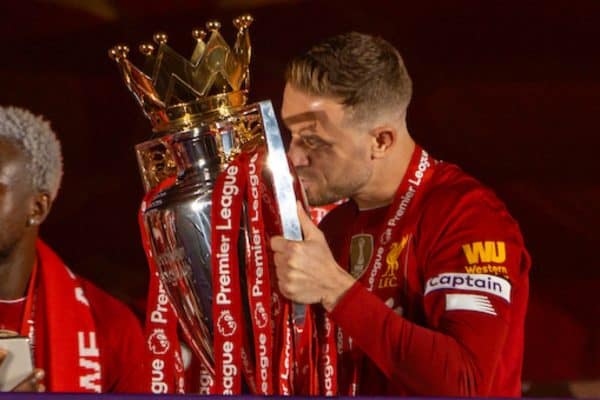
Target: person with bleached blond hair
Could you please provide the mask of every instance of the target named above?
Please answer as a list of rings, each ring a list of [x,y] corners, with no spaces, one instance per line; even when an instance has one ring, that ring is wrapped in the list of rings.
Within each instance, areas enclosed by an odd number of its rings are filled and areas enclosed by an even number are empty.
[[[25,109],[9,106],[0,108],[0,336],[23,336],[29,339],[34,369],[31,374],[15,386],[4,390],[67,392],[138,392],[144,389],[143,338],[140,325],[133,314],[126,306],[86,280],[74,274],[48,245],[39,238],[39,228],[48,215],[59,190],[63,171],[63,166],[60,143],[49,122]],[[0,343],[0,363],[7,359],[7,352]]]

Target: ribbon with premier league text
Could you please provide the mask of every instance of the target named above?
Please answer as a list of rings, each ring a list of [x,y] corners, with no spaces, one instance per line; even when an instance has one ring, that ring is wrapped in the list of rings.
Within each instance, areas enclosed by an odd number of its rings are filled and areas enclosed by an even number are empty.
[[[254,341],[256,381],[256,393],[267,395],[273,394],[273,343],[271,297],[271,284],[262,208],[262,175],[264,156],[264,152],[256,152],[249,159],[247,171],[247,184],[248,252],[248,267],[247,272],[248,292]]]
[[[436,161],[424,150],[416,145],[406,172],[377,234],[374,255],[359,281],[371,292],[378,294],[379,288],[374,284],[380,280],[383,270],[383,254],[388,252],[392,242],[403,236],[403,232],[414,230],[415,219],[412,206],[425,192],[425,188],[435,169]],[[325,388],[325,394],[335,395],[340,394],[355,396],[359,394],[360,378],[364,354],[352,344],[352,339],[336,328],[327,315],[322,315],[323,321],[319,335],[321,339],[320,367],[322,387]],[[337,357],[343,354],[350,355],[352,367],[334,370],[345,363],[337,363]],[[349,265],[349,255],[350,237],[344,247],[346,250],[343,254],[339,264],[345,267]],[[338,375],[337,382],[331,380]]]
[[[153,254],[151,241],[146,229],[143,216],[145,211],[152,202],[158,193],[173,185],[175,178],[173,177],[165,180],[151,190],[147,192],[141,204],[138,216],[138,221],[140,228],[142,243],[149,264],[150,279],[145,327],[148,374],[147,380],[150,392],[155,394],[176,393],[184,393],[183,363],[181,357],[177,332],[177,320],[163,285],[159,278],[159,273]]]
[[[200,394],[238,395],[247,392],[264,395],[318,394],[312,361],[315,357],[313,353],[313,319],[308,315],[308,328],[303,338],[307,351],[299,355],[295,353],[293,323],[291,317],[291,302],[283,297],[272,281],[272,255],[268,249],[269,236],[281,234],[277,205],[263,167],[267,153],[258,149],[237,155],[217,177],[212,193],[211,224],[212,318],[213,329],[214,373],[205,360],[200,360]],[[150,268],[150,287],[147,306],[146,331],[148,346],[148,379],[150,391],[154,393],[183,393],[185,388],[183,368],[177,331],[177,319],[160,276],[160,271],[153,254],[153,246],[161,245],[150,240],[143,218],[144,212],[159,195],[174,184],[176,178],[172,177],[164,181],[145,195],[139,214],[142,240]],[[244,315],[246,301],[249,315]],[[189,334],[183,330],[187,339]]]
[[[240,275],[238,259],[238,242],[240,235],[240,225],[246,180],[245,167],[242,155],[233,160],[216,179],[212,200],[211,228],[212,255],[211,253],[213,297],[212,310],[213,320],[215,372],[215,393],[227,395],[240,394],[242,387],[242,349],[244,333],[244,324],[242,311]]]

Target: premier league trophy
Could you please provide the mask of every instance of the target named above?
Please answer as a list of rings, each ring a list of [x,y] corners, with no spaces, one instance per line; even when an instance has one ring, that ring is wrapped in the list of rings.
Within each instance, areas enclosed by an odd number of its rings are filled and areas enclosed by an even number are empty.
[[[195,49],[188,60],[167,45],[167,36],[162,33],[154,34],[154,43],[142,44],[139,48],[145,59],[145,68],[137,68],[128,58],[129,47],[120,44],[108,52],[118,65],[124,81],[152,123],[155,138],[135,146],[146,195],[139,215],[143,241],[152,273],[148,315],[152,392],[171,392],[166,365],[174,359],[175,382],[181,374],[181,363],[174,345],[176,331],[168,316],[173,310],[187,342],[203,365],[200,392],[210,394],[238,394],[246,391],[257,394],[293,394],[302,358],[307,354],[300,347],[312,339],[303,339],[305,307],[291,303],[281,296],[270,277],[268,242],[270,235],[283,234],[287,239],[302,240],[296,208],[296,193],[300,193],[289,166],[272,106],[269,101],[246,105],[249,84],[250,42],[248,29],[253,19],[247,15],[234,19],[237,35],[234,47],[230,48],[219,32],[220,24],[214,20],[206,24],[207,31],[194,29]]]

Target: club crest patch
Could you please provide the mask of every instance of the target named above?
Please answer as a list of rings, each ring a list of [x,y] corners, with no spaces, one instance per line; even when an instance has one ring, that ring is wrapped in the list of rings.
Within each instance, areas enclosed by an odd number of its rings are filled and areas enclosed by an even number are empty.
[[[400,242],[395,242],[391,244],[390,249],[386,257],[387,269],[380,278],[378,288],[385,288],[394,287],[398,286],[398,279],[399,261],[400,255],[406,246],[410,235],[405,235]]]

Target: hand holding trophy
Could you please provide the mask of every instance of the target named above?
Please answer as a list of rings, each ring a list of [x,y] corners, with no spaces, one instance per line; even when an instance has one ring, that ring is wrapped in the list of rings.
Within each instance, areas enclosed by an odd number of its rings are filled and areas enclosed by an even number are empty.
[[[247,390],[255,394],[295,394],[302,375],[313,376],[303,366],[305,359],[312,357],[310,329],[304,330],[305,306],[291,303],[281,296],[272,280],[267,245],[269,236],[283,234],[287,239],[302,240],[296,208],[296,194],[301,192],[293,178],[270,100],[246,106],[251,49],[248,29],[253,19],[246,15],[233,20],[238,34],[232,50],[219,33],[220,24],[214,20],[206,24],[207,31],[194,29],[195,48],[189,61],[168,46],[166,33],[154,34],[154,43],[141,44],[140,51],[145,57],[145,68],[139,69],[128,60],[129,49],[121,44],[108,52],[118,65],[125,83],[151,121],[155,138],[135,146],[139,167],[146,192],[139,215],[142,238],[151,271],[147,325],[151,372],[151,391],[159,393],[181,391],[181,359],[176,344],[177,330],[173,311],[188,344],[202,363],[201,392],[208,394],[239,394]]]

